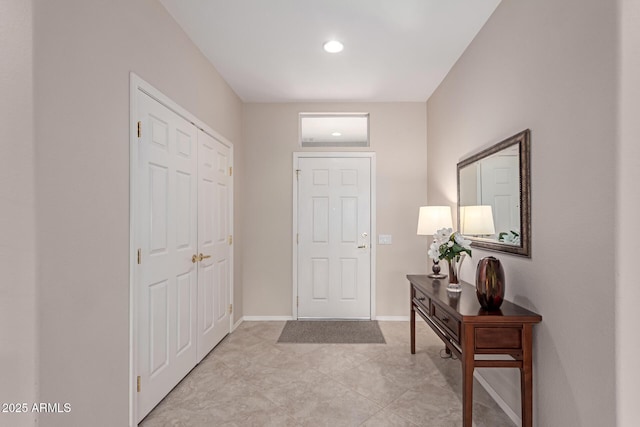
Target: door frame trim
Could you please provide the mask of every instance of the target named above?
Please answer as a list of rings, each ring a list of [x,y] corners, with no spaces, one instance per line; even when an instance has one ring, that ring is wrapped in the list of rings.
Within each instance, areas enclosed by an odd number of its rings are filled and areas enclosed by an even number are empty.
[[[298,320],[298,308],[297,304],[298,290],[298,252],[297,248],[298,218],[298,189],[296,172],[300,158],[366,158],[370,159],[370,193],[370,218],[371,222],[370,255],[370,314],[371,320],[376,320],[376,249],[377,245],[376,216],[376,153],[369,151],[360,151],[356,152],[293,152],[292,182],[293,204],[292,229],[292,280],[293,284],[292,297],[292,316],[294,320]]]
[[[137,426],[137,369],[138,345],[137,315],[136,258],[138,236],[136,220],[138,213],[136,203],[138,199],[137,182],[138,145],[137,127],[138,115],[138,93],[142,92],[191,123],[197,128],[216,139],[229,148],[230,152],[230,163],[233,167],[234,151],[233,143],[228,140],[210,127],[204,122],[169,98],[160,91],[133,72],[130,72],[130,127],[129,132],[130,156],[129,179],[130,187],[129,210],[130,214],[129,245],[129,426],[133,427]],[[232,244],[230,257],[229,286],[230,303],[234,304],[234,244]],[[229,225],[231,235],[234,235],[233,209],[234,203],[234,177],[233,174],[230,178]],[[230,313],[229,322],[229,334],[233,330],[234,322],[234,313]]]

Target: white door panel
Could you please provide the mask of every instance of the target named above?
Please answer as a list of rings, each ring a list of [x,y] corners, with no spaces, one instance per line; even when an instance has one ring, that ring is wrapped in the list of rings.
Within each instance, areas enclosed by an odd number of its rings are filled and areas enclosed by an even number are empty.
[[[370,247],[371,221],[371,158],[302,158],[298,162],[298,292],[298,318],[336,318],[369,319],[371,299],[371,256]]]
[[[199,211],[198,216],[199,252],[208,257],[198,263],[199,272],[198,277],[198,362],[229,332],[230,315],[229,311],[230,297],[229,293],[230,279],[229,267],[231,254],[231,247],[228,240],[230,234],[229,217],[230,159],[230,150],[218,140],[199,130],[198,137],[199,163],[198,168],[198,189]]]
[[[520,218],[519,214],[520,210],[519,165],[519,156],[503,155],[505,156],[494,156],[483,160],[481,168],[481,204],[492,206],[496,236],[501,232],[520,231]]]
[[[138,420],[145,416],[191,369],[196,361],[196,297],[197,287],[196,268],[190,260],[197,249],[197,155],[197,134],[194,126],[148,96],[139,93],[139,115],[142,125],[142,136],[139,141],[138,171],[139,193],[139,239],[141,251],[141,263],[137,271],[138,331],[138,345],[139,353],[137,371],[141,378],[141,391],[138,396]]]

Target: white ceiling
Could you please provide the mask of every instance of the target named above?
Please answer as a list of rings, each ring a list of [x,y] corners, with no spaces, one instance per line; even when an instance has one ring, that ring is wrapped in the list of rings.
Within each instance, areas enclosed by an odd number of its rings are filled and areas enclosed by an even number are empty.
[[[244,102],[343,101],[426,101],[496,8],[501,0],[159,0]],[[324,42],[334,38],[344,42],[344,52],[329,55],[321,49]]]

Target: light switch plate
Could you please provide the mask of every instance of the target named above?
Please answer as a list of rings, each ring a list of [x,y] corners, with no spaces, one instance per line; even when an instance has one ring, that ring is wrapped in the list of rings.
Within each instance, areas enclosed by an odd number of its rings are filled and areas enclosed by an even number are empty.
[[[378,238],[378,244],[383,245],[391,245],[392,243],[392,235],[386,235],[380,234]]]

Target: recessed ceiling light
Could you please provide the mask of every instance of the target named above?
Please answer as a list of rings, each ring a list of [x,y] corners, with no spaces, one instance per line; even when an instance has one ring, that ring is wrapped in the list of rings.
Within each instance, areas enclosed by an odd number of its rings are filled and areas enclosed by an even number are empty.
[[[344,47],[342,43],[339,41],[335,40],[331,40],[324,43],[323,47],[326,52],[331,53],[337,53],[342,51]]]
[[[333,132],[331,135],[336,137],[339,136],[343,135],[339,132]]]

